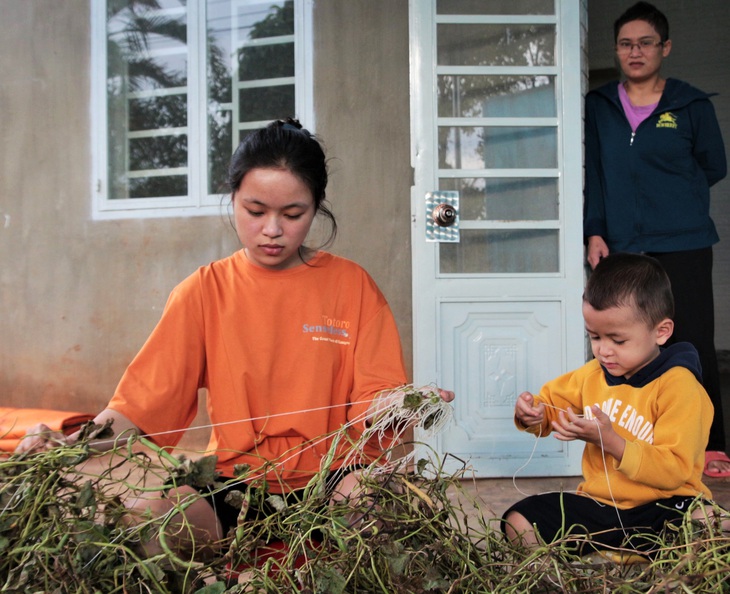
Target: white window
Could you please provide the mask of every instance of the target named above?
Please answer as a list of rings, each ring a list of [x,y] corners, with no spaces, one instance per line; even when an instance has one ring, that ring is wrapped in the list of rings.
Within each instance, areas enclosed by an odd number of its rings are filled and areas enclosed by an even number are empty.
[[[99,219],[220,214],[225,198],[226,168],[232,154],[243,135],[275,119],[291,116],[298,117],[307,128],[313,129],[311,58],[311,0],[95,0],[92,4],[93,217]]]

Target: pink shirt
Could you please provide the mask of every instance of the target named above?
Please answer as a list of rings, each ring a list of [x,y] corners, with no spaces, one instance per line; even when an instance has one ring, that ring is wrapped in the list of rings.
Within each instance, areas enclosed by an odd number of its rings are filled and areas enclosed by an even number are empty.
[[[633,131],[635,131],[640,123],[650,116],[659,103],[657,102],[643,106],[636,106],[632,104],[622,83],[618,83],[620,100],[627,118]]]

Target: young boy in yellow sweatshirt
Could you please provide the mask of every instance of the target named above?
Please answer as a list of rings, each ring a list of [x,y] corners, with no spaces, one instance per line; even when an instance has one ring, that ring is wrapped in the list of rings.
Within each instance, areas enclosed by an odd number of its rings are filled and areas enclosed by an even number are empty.
[[[678,523],[698,495],[710,502],[711,492],[702,482],[704,454],[713,417],[713,406],[702,384],[698,354],[690,343],[678,343],[665,347],[673,332],[673,301],[670,283],[661,265],[651,257],[637,254],[616,253],[602,259],[589,278],[583,297],[583,317],[595,358],[582,367],[545,384],[537,396],[524,392],[518,398],[515,409],[515,424],[540,438],[552,433],[562,441],[581,440],[586,443],[582,461],[583,479],[576,493],[547,493],[529,497],[513,505],[503,516],[502,529],[509,539],[531,545],[541,539],[548,543],[563,536],[581,534],[597,548],[629,546],[639,550],[651,549],[653,537],[669,522]]]

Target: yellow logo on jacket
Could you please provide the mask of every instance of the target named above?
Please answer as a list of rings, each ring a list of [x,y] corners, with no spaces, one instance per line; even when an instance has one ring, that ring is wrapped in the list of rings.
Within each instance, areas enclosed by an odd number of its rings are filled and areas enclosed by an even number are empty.
[[[670,112],[665,112],[659,116],[659,119],[656,125],[657,128],[668,128],[677,129],[677,119],[675,115]]]

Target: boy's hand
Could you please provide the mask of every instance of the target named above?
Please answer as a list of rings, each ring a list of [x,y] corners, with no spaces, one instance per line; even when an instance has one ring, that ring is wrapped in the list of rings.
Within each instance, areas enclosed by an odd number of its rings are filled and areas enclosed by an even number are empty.
[[[598,405],[594,405],[590,408],[594,418],[588,419],[578,415],[570,408],[566,412],[560,411],[558,415],[558,420],[552,421],[555,437],[561,441],[581,440],[602,448],[606,453],[611,455],[619,461],[622,459],[626,441],[618,435],[613,428],[609,416],[604,413]]]
[[[534,426],[541,425],[545,417],[544,412],[545,407],[543,403],[538,403],[538,406],[534,406],[534,396],[528,392],[523,392],[518,398],[515,407],[515,418],[526,428]]]

